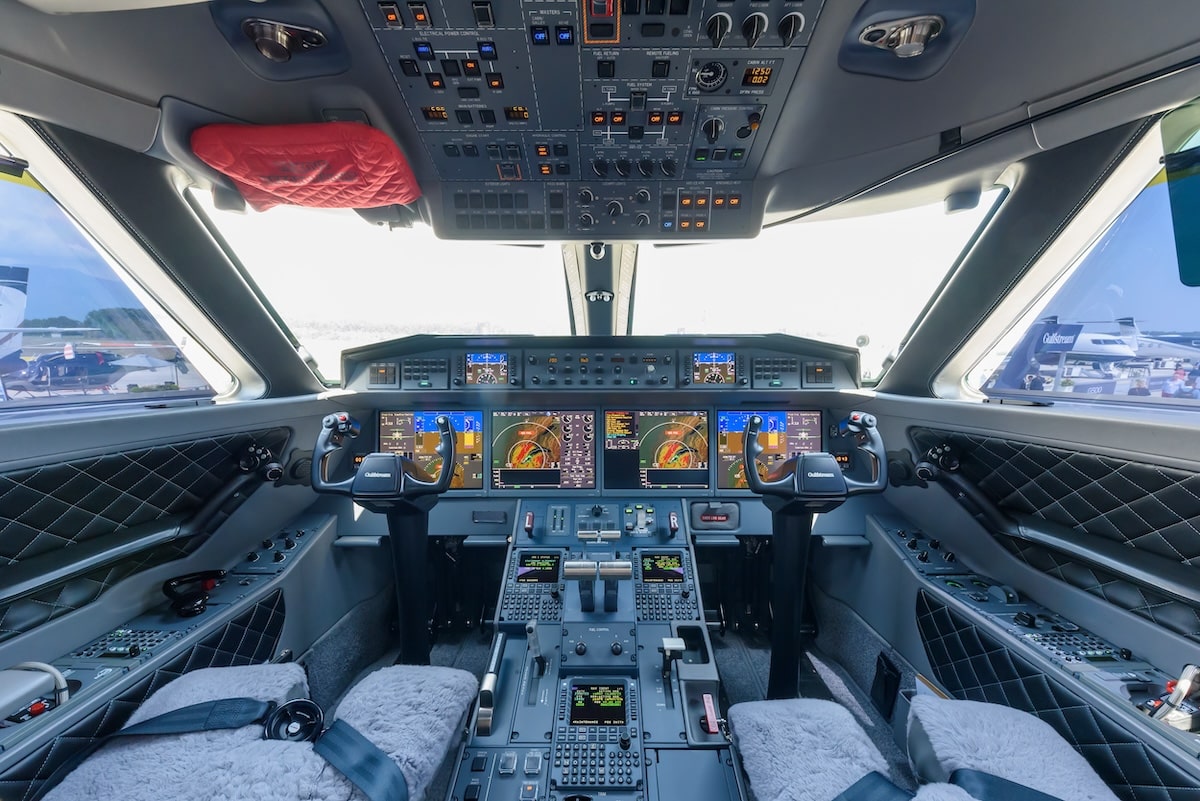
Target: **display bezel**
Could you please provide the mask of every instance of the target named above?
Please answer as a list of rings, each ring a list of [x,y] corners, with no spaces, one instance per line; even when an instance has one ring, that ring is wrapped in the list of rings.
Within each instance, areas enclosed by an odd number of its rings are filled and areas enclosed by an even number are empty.
[[[813,414],[818,416],[817,429],[819,437],[813,452],[824,451],[824,430],[825,412],[819,408],[771,408],[765,406],[754,408],[723,408],[719,406],[715,409],[712,425],[713,434],[711,443],[712,449],[711,462],[714,474],[713,492],[718,495],[735,494],[753,495],[754,493],[748,488],[721,487],[721,479],[725,470],[719,443],[721,434],[720,425],[722,415],[731,415],[748,416],[754,414],[764,415]]]
[[[558,583],[561,577],[563,555],[562,551],[536,550],[518,550],[515,567],[514,582],[519,585],[538,585]],[[551,580],[542,578],[532,579],[522,578],[522,562],[528,557],[552,558],[555,563],[553,568],[554,576]],[[541,568],[532,568],[532,570],[544,570]]]
[[[643,583],[658,586],[665,586],[680,585],[687,582],[688,574],[687,559],[682,551],[648,550],[650,551],[638,551],[637,556],[639,564],[640,579]],[[673,575],[668,577],[661,577],[661,575],[654,577],[647,577],[645,560],[658,558],[663,557],[676,557],[679,561],[679,578],[675,579]]]
[[[477,494],[483,492],[487,486],[489,440],[485,429],[487,413],[482,409],[454,409],[389,408],[377,410],[375,416],[375,447],[378,452],[393,452],[386,449],[384,445],[384,414],[414,414],[414,425],[416,415],[437,415],[444,414],[451,417],[452,423],[455,416],[473,415],[478,417],[479,427],[474,433],[481,438],[479,453],[482,473],[480,487],[459,487],[450,489],[446,492]],[[464,426],[454,425],[456,438],[465,435]],[[456,448],[456,460],[462,453]]]
[[[487,411],[486,453],[485,458],[488,464],[486,485],[490,493],[506,496],[516,493],[577,493],[583,495],[597,495],[602,485],[600,473],[601,467],[595,428],[598,415],[594,409],[562,408],[558,409],[534,408],[492,408]],[[558,486],[535,485],[499,486],[496,477],[497,464],[495,450],[498,427],[497,419],[514,419],[539,415],[544,416],[591,415],[593,428],[592,451],[592,487],[562,487],[561,480]]]
[[[671,493],[683,495],[698,494],[703,495],[712,494],[714,487],[713,458],[713,409],[708,406],[687,409],[669,408],[651,408],[624,406],[620,407],[605,407],[601,412],[602,427],[599,432],[602,438],[598,451],[601,473],[598,484],[604,492],[637,495]],[[626,450],[608,447],[608,426],[609,414],[633,414],[637,420],[639,415],[670,415],[679,416],[702,415],[705,419],[705,435],[707,450],[704,454],[706,481],[704,487],[666,485],[649,487],[643,486],[626,487],[613,484],[615,474],[611,470],[610,453]]]
[[[601,681],[570,679],[567,684],[567,716],[568,724],[572,726],[593,727],[624,726],[628,725],[630,696],[627,682],[621,680]],[[574,699],[577,688],[587,689],[591,691],[602,688],[607,689],[619,689],[621,695],[620,716],[620,721],[613,718],[602,718],[598,708],[595,722],[577,720]]]

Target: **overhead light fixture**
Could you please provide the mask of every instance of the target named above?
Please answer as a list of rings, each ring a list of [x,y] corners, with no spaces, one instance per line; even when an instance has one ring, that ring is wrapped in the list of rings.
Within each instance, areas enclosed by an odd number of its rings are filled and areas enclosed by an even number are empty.
[[[858,38],[860,43],[865,45],[894,53],[898,58],[910,58],[922,55],[925,51],[927,44],[939,36],[945,30],[945,19],[939,15],[930,14],[903,18],[871,24],[861,31]]]
[[[243,20],[242,31],[253,43],[260,55],[273,62],[282,63],[289,61],[293,54],[326,46],[327,37],[317,29],[275,21],[255,18]]]

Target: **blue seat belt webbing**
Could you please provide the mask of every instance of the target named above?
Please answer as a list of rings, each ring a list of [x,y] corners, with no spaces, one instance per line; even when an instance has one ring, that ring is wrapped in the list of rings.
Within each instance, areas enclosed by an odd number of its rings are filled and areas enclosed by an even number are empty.
[[[910,801],[914,795],[898,787],[878,772],[871,772],[863,777],[836,797],[833,801]]]
[[[222,729],[234,729],[261,721],[272,707],[271,703],[249,698],[231,698],[197,704],[173,710],[116,731],[93,741],[61,765],[43,782],[34,796],[35,801],[43,796],[89,756],[113,739],[126,736],[175,734]]]
[[[979,801],[1063,801],[1057,797],[984,772],[970,769],[958,769],[950,776],[950,783],[958,786]]]
[[[408,801],[407,782],[399,767],[387,754],[352,727],[341,721],[336,721],[315,742],[314,751],[324,758],[367,796],[372,801]]]

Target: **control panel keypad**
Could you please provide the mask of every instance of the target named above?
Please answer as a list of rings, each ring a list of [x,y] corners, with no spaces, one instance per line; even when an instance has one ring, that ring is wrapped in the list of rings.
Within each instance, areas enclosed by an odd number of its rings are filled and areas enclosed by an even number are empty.
[[[637,592],[635,599],[639,622],[659,622],[675,620],[694,620],[699,618],[699,609],[694,595],[685,598],[680,594],[649,591],[643,588]]]
[[[505,592],[501,607],[501,619],[509,621],[523,621],[536,620],[550,622],[557,622],[562,620],[562,600],[545,593],[535,593]]]
[[[632,749],[622,749],[620,742],[623,732],[619,727],[569,727],[565,730],[560,727],[560,737],[554,748],[552,776],[560,786],[611,787],[633,787],[641,782],[641,753]]]

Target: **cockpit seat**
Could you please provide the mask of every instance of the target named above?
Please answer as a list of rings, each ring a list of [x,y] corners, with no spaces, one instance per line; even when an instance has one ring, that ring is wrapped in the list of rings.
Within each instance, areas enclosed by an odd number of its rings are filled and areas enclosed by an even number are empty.
[[[976,771],[1003,779],[1065,801],[1117,801],[1117,797],[1084,758],[1046,723],[1031,714],[1002,705],[962,700],[950,700],[920,694],[912,700],[908,723],[908,752],[919,779],[941,783],[951,780],[957,770]]]
[[[728,710],[728,719],[754,799],[759,801],[847,801],[860,798],[884,801],[913,798],[912,794],[898,788],[885,779],[889,771],[887,762],[847,709],[833,702],[815,699],[787,699],[736,704]],[[920,788],[916,796],[917,801],[971,801],[971,796],[961,789],[950,785],[938,784]],[[870,781],[871,774],[879,774],[875,782]]]
[[[262,723],[239,728],[165,735],[116,738],[86,759],[45,796],[45,801],[76,801],[87,798],[119,798],[123,801],[210,801],[215,798],[263,801],[297,801],[301,799],[362,799],[361,793],[313,749],[313,743],[263,739]],[[421,801],[460,734],[467,711],[477,692],[477,680],[465,671],[442,667],[392,666],[375,671],[355,685],[338,704],[336,718],[352,726],[396,762],[404,776],[410,801]],[[296,663],[203,669],[188,673],[153,694],[131,717],[127,726],[190,705],[239,696],[278,703],[309,696],[304,670]]]

